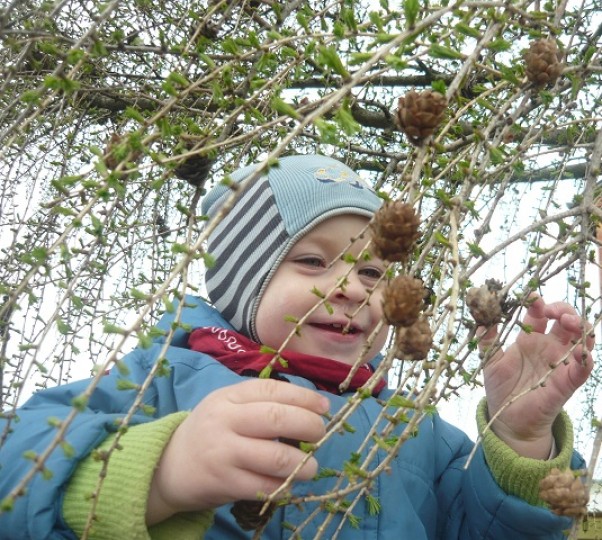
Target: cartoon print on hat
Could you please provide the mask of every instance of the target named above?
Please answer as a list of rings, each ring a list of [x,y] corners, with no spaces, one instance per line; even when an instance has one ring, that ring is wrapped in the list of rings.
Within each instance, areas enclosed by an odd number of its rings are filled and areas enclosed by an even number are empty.
[[[365,188],[370,189],[368,185],[356,174],[350,175],[348,170],[333,166],[328,166],[316,170],[314,174],[314,178],[325,183],[332,182],[341,182],[348,181],[352,186],[360,189]]]

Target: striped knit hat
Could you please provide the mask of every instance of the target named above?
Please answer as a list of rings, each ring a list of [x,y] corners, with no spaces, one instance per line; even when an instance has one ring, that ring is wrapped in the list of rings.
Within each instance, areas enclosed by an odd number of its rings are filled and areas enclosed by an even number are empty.
[[[263,294],[274,273],[295,242],[324,220],[340,214],[354,214],[371,217],[380,206],[381,200],[353,170],[334,159],[318,155],[299,155],[280,158],[278,164],[270,168],[268,174],[260,178],[240,196],[233,208],[210,235],[208,241],[208,251],[216,260],[216,265],[206,270],[206,284],[209,297],[214,305],[236,330],[258,341],[255,329],[256,312]],[[233,192],[226,186],[218,183],[203,199],[201,211],[211,219]],[[254,164],[231,174],[232,181],[241,183],[257,169]]]

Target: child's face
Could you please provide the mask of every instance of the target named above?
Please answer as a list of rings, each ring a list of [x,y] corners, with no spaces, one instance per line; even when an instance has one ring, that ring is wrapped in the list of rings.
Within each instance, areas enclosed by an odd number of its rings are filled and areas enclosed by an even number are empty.
[[[333,359],[352,365],[357,360],[368,338],[382,317],[381,299],[385,281],[383,279],[370,296],[369,303],[356,312],[368,295],[367,290],[375,287],[386,268],[382,260],[373,257],[368,261],[359,258],[369,237],[368,233],[349,247],[350,238],[356,238],[366,226],[368,219],[357,215],[348,214],[331,218],[321,223],[294,245],[272,278],[260,302],[256,318],[256,331],[262,344],[278,350],[294,327],[294,323],[287,321],[286,317],[302,318],[320,299],[311,291],[316,289],[325,294],[348,272],[351,265],[339,258],[344,251],[360,259],[351,271],[344,286],[331,293],[327,300],[333,311],[329,313],[325,306],[321,306],[311,314],[298,334],[290,339],[285,349]],[[383,326],[364,358],[365,363],[369,361],[382,349],[387,336],[387,327]],[[342,333],[352,316],[349,332]]]

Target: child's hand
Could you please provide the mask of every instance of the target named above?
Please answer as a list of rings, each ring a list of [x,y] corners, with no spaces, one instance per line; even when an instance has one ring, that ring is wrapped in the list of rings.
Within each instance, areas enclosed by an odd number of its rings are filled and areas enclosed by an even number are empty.
[[[278,437],[313,442],[320,440],[325,435],[325,426],[321,416],[330,408],[328,399],[313,391],[280,381],[255,379],[217,390],[202,400],[176,430],[164,452],[152,482],[147,511],[147,524],[152,525],[178,512],[208,509],[237,500],[255,500],[260,493],[269,494],[279,487],[306,455],[299,449],[277,441]],[[312,478],[317,472],[317,461],[312,457],[300,471],[296,478],[304,480]]]
[[[492,425],[493,431],[520,455],[540,459],[548,459],[552,445],[552,424],[566,402],[587,379],[593,367],[592,350],[594,342],[593,332],[590,325],[585,328],[586,338],[583,342],[583,324],[581,319],[569,304],[561,303],[546,304],[539,296],[535,299],[528,309],[523,322],[531,331],[521,331],[516,340],[505,352],[499,351],[489,359],[484,369],[485,386],[490,417],[494,416],[509,399],[538,384],[551,367],[566,358],[554,371],[543,385],[521,397],[501,412]],[[481,351],[492,345],[497,335],[497,328],[491,328],[480,341]],[[553,323],[550,330],[546,333],[549,320]],[[578,344],[569,352],[574,343]]]

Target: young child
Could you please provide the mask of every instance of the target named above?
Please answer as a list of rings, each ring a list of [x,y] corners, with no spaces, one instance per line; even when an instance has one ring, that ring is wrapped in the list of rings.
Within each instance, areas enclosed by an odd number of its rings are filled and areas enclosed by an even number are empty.
[[[235,500],[256,500],[258,494],[274,492],[306,456],[299,448],[280,440],[319,441],[325,434],[324,412],[335,414],[374,372],[369,362],[357,371],[348,390],[341,395],[338,389],[380,321],[384,262],[376,258],[359,257],[370,238],[365,227],[382,202],[358,176],[343,164],[324,156],[295,156],[283,158],[244,193],[209,238],[208,249],[218,263],[207,271],[206,282],[212,308],[196,297],[186,296],[181,321],[195,330],[190,335],[179,328],[165,354],[161,339],[148,349],[136,349],[122,360],[128,371],[115,369],[103,378],[84,409],[75,417],[65,438],[74,455],[56,449],[45,463],[53,478],[36,474],[11,509],[0,515],[0,538],[75,538],[83,533],[94,496],[97,505],[90,538],[232,539],[252,537],[235,523],[229,508]],[[370,492],[381,508],[376,512],[363,502],[353,507],[356,527],[338,511],[321,530],[328,512],[316,502],[279,506],[265,529],[262,538],[296,538],[294,528],[304,525],[297,537],[354,539],[560,539],[571,522],[550,512],[538,498],[538,482],[553,468],[583,468],[583,461],[572,451],[572,427],[561,407],[591,373],[593,339],[587,337],[586,350],[577,345],[568,362],[558,367],[545,385],[519,399],[501,413],[485,436],[467,470],[463,467],[474,445],[464,433],[434,415],[422,421],[415,437],[405,442],[385,473],[376,476]],[[546,304],[538,297],[528,309],[523,323],[533,328],[491,359],[484,372],[487,396],[476,413],[480,431],[511,396],[531,386],[582,337],[581,320],[567,303]],[[36,393],[20,410],[0,451],[0,498],[6,497],[33,465],[22,453],[44,451],[57,433],[49,418],[66,418],[88,380]],[[348,421],[354,430],[332,436],[300,470],[292,487],[293,497],[326,493],[339,480],[332,476],[314,477],[320,468],[340,471],[376,423],[381,423],[382,402],[392,395],[381,380],[370,397],[364,399]],[[166,358],[170,373],[155,377],[141,400],[147,408],[137,410],[110,456],[101,491],[95,495],[105,453],[111,449],[119,424],[136,399],[137,390],[118,390],[120,379],[141,385],[159,358]],[[259,343],[277,350],[308,311],[302,326],[285,345],[286,366],[275,363],[275,379],[256,378],[272,357],[262,352]],[[205,196],[202,212],[214,217],[232,191],[220,184]],[[386,338],[386,328],[376,335],[366,356],[374,365]],[[329,307],[314,309],[318,291],[327,294]],[[231,177],[240,183],[255,169],[248,166]],[[496,336],[494,328],[483,336],[482,346],[490,345]],[[347,251],[360,261],[352,268],[341,256]],[[172,329],[173,315],[166,314],[158,327]],[[387,454],[379,450],[373,469]]]

